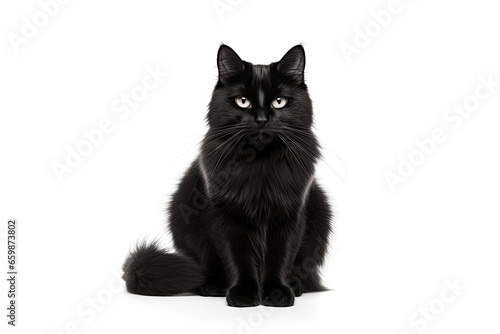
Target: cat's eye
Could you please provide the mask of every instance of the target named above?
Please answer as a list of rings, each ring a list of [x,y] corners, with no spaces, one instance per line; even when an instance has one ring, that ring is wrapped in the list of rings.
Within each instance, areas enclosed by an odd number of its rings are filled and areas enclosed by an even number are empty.
[[[271,102],[272,107],[276,109],[278,109],[282,108],[287,105],[288,99],[285,97],[279,97],[275,99]]]
[[[245,97],[241,96],[235,98],[235,101],[238,106],[238,107],[243,108],[249,108],[251,105],[251,103],[249,99]]]

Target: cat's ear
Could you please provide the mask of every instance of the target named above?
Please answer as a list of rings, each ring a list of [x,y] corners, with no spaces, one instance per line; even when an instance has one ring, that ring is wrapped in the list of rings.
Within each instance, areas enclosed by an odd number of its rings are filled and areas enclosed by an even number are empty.
[[[304,80],[305,58],[305,53],[304,48],[300,45],[296,45],[288,51],[278,63],[277,67],[278,71],[289,77],[297,79],[303,82]]]
[[[221,45],[218,52],[217,61],[219,76],[219,82],[226,83],[228,79],[242,72],[245,67],[244,63],[241,59],[233,49],[226,45]]]

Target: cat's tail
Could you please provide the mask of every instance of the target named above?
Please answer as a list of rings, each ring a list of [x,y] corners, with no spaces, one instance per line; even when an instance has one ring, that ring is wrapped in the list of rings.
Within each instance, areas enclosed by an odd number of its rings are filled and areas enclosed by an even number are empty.
[[[126,287],[129,292],[134,294],[156,296],[168,296],[188,292],[193,292],[205,282],[205,277],[201,265],[193,258],[188,256],[175,253],[168,253],[160,248],[156,242],[149,244],[143,243],[139,245],[130,253],[123,266],[123,278],[126,282]]]

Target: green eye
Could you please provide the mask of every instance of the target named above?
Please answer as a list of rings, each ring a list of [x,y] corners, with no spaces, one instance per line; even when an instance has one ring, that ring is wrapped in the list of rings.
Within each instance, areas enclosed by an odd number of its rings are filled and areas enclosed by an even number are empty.
[[[241,96],[240,97],[236,97],[235,100],[236,104],[241,108],[243,108],[245,109],[250,107],[251,105],[251,103],[249,99],[245,97]]]
[[[287,105],[287,101],[288,101],[286,97],[278,97],[271,102],[271,106],[276,109],[278,109],[282,108]]]

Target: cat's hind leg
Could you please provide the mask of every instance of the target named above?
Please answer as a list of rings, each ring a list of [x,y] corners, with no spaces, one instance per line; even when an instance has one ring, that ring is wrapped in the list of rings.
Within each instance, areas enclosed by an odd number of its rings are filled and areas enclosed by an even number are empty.
[[[195,259],[201,265],[205,278],[205,282],[197,288],[195,292],[203,296],[226,296],[228,285],[227,275],[222,260],[217,252],[210,228],[210,202],[205,192],[202,181],[198,164],[194,163],[189,169],[183,178],[169,205],[169,229],[172,235],[175,247],[180,253],[188,255]]]
[[[332,226],[331,222],[333,215],[325,193],[316,183],[313,183],[306,204],[305,213],[305,223],[306,225],[302,242],[294,262],[294,266],[289,279],[290,285],[298,297],[304,292],[322,291],[327,289],[322,285],[319,269],[323,263],[328,249],[328,240],[332,230]]]

